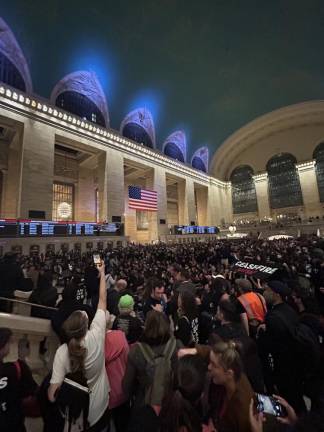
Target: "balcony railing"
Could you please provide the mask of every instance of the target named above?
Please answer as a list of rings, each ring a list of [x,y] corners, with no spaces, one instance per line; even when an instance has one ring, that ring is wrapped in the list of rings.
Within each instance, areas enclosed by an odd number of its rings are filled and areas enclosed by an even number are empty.
[[[4,361],[15,361],[19,358],[25,361],[30,367],[33,372],[45,372],[51,370],[55,353],[59,345],[59,341],[52,329],[50,320],[32,317],[15,313],[0,313],[0,327],[7,327],[11,329],[13,336],[11,341],[10,352]],[[21,306],[25,308],[19,312],[26,312],[30,314],[30,310],[31,306],[35,306],[39,307],[39,305],[34,305],[27,302],[19,301],[12,299],[8,300],[14,303],[13,310],[18,313]]]

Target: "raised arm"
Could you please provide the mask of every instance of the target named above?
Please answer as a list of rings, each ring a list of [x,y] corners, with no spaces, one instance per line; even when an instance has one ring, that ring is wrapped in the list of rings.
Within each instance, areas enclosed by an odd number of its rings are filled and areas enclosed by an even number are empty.
[[[106,311],[107,307],[107,296],[106,287],[105,272],[105,268],[104,261],[100,261],[102,262],[96,266],[99,272],[100,283],[99,288],[99,300],[98,304],[97,309],[101,309],[105,311]]]

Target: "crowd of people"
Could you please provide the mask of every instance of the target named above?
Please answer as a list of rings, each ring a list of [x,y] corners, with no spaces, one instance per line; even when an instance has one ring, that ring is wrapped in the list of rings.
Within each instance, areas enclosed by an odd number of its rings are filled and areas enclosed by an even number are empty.
[[[9,349],[12,334],[10,329],[0,327],[0,417],[1,431],[24,431],[24,418],[31,406],[37,406],[44,422],[44,432],[64,431],[109,431],[204,432],[322,431],[324,423],[324,369],[323,356],[324,316],[324,241],[310,236],[297,239],[265,240],[258,239],[218,240],[181,244],[131,245],[102,251],[100,263],[95,263],[92,252],[71,251],[30,257],[8,254],[0,262],[0,311],[11,312],[14,290],[19,289],[31,292],[32,316],[49,319],[61,342],[54,359],[53,368],[40,387],[36,384],[28,367],[22,360],[12,363],[4,361]]]

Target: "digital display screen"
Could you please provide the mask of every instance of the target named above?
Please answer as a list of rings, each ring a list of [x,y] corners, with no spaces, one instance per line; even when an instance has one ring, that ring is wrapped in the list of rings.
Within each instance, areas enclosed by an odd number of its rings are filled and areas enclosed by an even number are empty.
[[[194,226],[186,226],[184,230],[185,232],[185,234],[193,234],[195,232],[195,228],[197,227]]]
[[[54,234],[54,229],[55,223],[51,222],[42,222],[41,225],[41,235],[44,236],[53,236]]]
[[[66,222],[66,223],[51,221],[14,220],[0,220],[0,238],[21,237],[47,237],[56,236],[60,237],[79,236],[116,236],[123,235],[123,224],[119,223],[101,224],[82,222]]]
[[[111,224],[100,225],[99,230],[100,228],[100,233],[102,233],[102,235],[121,235],[121,224],[119,223],[109,223]]]
[[[82,235],[82,224],[78,223],[76,224],[74,224],[73,227],[72,232],[73,234],[78,236]]]
[[[17,222],[8,222],[1,220],[0,223],[0,237],[16,237],[17,235],[17,231],[18,227],[17,226]]]
[[[215,226],[189,226],[177,225],[175,226],[174,227],[174,234],[200,234],[198,235],[205,234],[215,234],[219,233],[219,229]]]
[[[94,235],[95,226],[96,225],[92,224],[85,223],[84,226],[84,235],[89,236]]]
[[[195,232],[198,234],[205,234],[206,230],[207,227],[201,226],[195,226],[197,227],[193,227],[195,228]]]
[[[30,222],[25,221],[23,222],[19,222],[19,236],[36,237],[40,235],[41,235],[41,224],[37,222],[30,221]]]

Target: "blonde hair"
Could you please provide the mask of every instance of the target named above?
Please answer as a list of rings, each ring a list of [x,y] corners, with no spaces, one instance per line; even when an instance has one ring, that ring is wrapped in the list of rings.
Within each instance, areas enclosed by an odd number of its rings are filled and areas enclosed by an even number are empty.
[[[243,371],[243,367],[240,355],[238,349],[237,344],[233,341],[229,341],[227,342],[219,342],[215,344],[212,348],[213,353],[218,356],[221,365],[226,371],[230,369],[233,370],[234,374],[235,381],[239,380]]]

